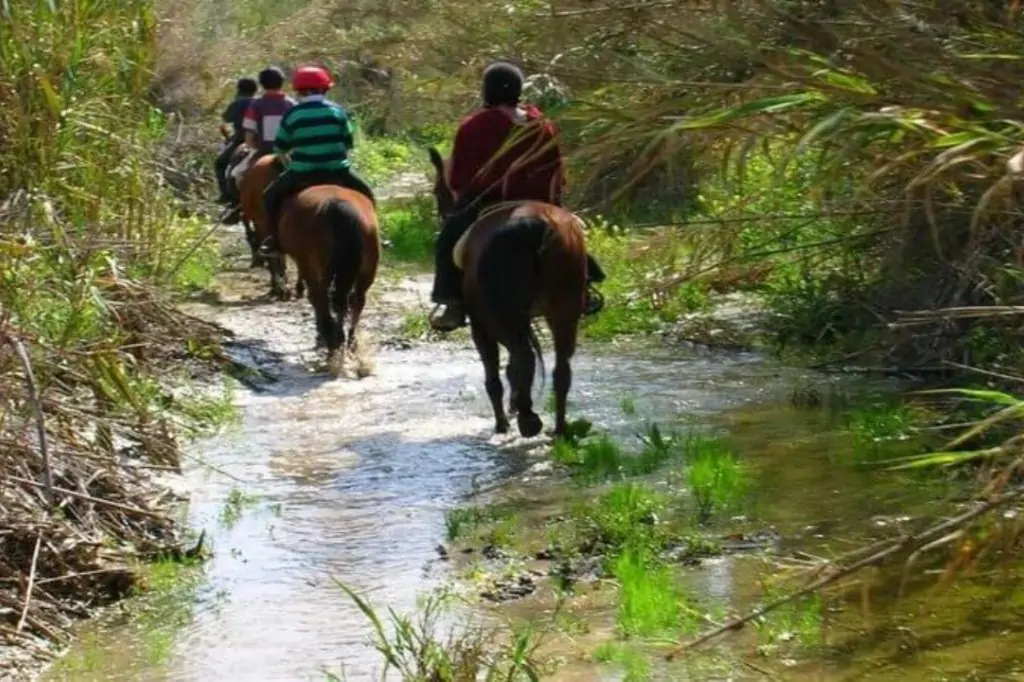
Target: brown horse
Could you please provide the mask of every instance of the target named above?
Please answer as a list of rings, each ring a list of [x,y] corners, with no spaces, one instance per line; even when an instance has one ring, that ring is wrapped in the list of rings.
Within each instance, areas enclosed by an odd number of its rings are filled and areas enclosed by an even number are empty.
[[[579,322],[586,306],[587,258],[582,222],[572,213],[555,205],[537,201],[506,202],[484,210],[456,249],[460,256],[456,261],[464,271],[463,292],[474,342],[484,366],[486,390],[494,411],[497,433],[507,433],[510,425],[503,406],[498,344],[504,346],[510,355],[506,373],[510,386],[510,413],[515,414],[520,433],[527,438],[539,434],[543,424],[533,409],[531,392],[536,359],[544,370],[542,352],[531,324],[534,318],[544,317],[554,340],[555,362],[553,377],[556,411],[555,436],[566,435],[566,403],[572,380],[571,359],[576,349]],[[453,210],[454,200],[446,179],[445,162],[435,148],[428,149],[436,174],[434,193],[439,214],[444,217]]]
[[[240,184],[235,182],[232,173],[234,169],[250,152],[250,148],[243,141],[234,151],[229,158],[226,173],[227,187],[241,206],[241,197]],[[259,243],[256,239],[251,218],[242,209],[241,219],[245,232],[246,240],[250,248],[251,254],[250,269],[264,266],[264,258],[258,253]]]
[[[356,345],[355,333],[366,301],[366,294],[374,281],[380,257],[380,245],[377,216],[373,205],[367,197],[357,191],[334,185],[317,185],[306,189],[287,199],[282,206],[279,231],[280,249],[296,262],[299,277],[307,283],[309,301],[314,309],[318,336],[317,347],[326,345],[331,361],[338,349],[353,350]],[[351,314],[347,343],[344,326],[346,313]]]
[[[253,251],[254,259],[258,257],[267,264],[271,274],[271,294],[282,300],[288,300],[287,284],[287,265],[284,257],[266,259],[258,254],[258,249],[267,235],[265,222],[263,192],[280,174],[282,170],[277,162],[277,155],[269,154],[256,160],[243,174],[239,189],[243,220],[252,225],[251,232],[247,226],[247,238]],[[304,280],[300,277],[296,281],[295,294],[296,298],[302,298],[305,293]]]

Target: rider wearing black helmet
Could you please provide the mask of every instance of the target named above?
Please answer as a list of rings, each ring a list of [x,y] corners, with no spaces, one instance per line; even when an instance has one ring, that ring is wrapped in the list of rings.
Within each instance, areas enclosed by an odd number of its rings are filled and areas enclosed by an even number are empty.
[[[456,201],[455,209],[446,219],[436,242],[434,286],[431,300],[447,308],[442,315],[429,319],[433,328],[444,333],[466,324],[463,305],[461,274],[453,261],[453,247],[474,222],[484,207],[497,202],[531,200],[561,205],[564,180],[564,162],[558,143],[558,129],[534,106],[520,102],[524,81],[521,71],[509,62],[495,62],[484,71],[481,88],[483,107],[463,120],[456,134],[448,169],[448,183]],[[588,257],[588,277],[591,284],[602,281],[604,274],[592,257]],[[505,149],[512,135],[516,141]],[[588,308],[596,310],[597,306],[588,301]]]
[[[226,142],[225,146],[215,161],[215,174],[220,194],[217,202],[224,203],[231,201],[228,191],[226,179],[226,170],[231,157],[244,139],[243,119],[245,113],[257,92],[257,81],[249,77],[244,77],[237,80],[235,99],[229,103],[222,114],[221,130]]]

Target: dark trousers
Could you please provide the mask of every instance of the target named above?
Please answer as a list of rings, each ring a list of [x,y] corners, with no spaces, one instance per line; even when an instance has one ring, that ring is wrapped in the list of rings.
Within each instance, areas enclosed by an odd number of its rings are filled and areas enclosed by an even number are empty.
[[[241,139],[233,139],[227,142],[215,161],[215,175],[219,190],[222,196],[228,195],[228,189],[226,173],[231,157],[240,145],[242,141]]]
[[[452,214],[446,217],[436,240],[435,255],[435,276],[431,297],[433,302],[444,305],[462,301],[462,271],[454,265],[453,254],[455,245],[475,221],[484,208],[491,202],[482,201],[472,206],[472,197],[467,197],[465,200],[458,202]],[[593,256],[587,253],[588,269],[588,283],[598,283],[604,281],[605,274]]]
[[[319,170],[307,172],[297,172],[288,168],[264,190],[263,197],[267,231],[269,236],[276,241],[278,230],[278,220],[281,206],[287,198],[309,187],[324,184],[337,185],[363,193],[375,204],[376,202],[372,189],[357,175],[349,169],[327,170]]]

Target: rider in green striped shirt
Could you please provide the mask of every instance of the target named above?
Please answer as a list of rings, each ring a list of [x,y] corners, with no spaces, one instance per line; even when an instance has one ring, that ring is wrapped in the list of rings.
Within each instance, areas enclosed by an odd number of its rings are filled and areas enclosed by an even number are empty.
[[[348,153],[354,146],[352,125],[347,113],[343,108],[324,97],[333,84],[327,72],[318,67],[300,67],[293,76],[292,83],[299,96],[298,104],[291,108],[282,120],[275,141],[275,152],[289,157],[287,168],[264,192],[265,216],[268,235],[260,251],[265,255],[278,255],[280,251],[277,237],[280,208],[286,198],[310,186],[322,184],[335,184],[361,192],[375,203],[373,192],[365,182],[352,172]]]

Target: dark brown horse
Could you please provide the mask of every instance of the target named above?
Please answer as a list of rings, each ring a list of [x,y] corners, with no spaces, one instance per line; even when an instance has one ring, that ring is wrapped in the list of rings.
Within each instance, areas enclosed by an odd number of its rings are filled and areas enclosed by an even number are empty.
[[[332,185],[317,185],[304,190],[284,202],[280,218],[279,239],[282,251],[296,262],[299,277],[306,282],[309,300],[314,310],[318,337],[317,346],[326,345],[330,360],[334,361],[336,352],[356,349],[355,333],[366,301],[367,292],[374,282],[380,258],[380,245],[377,216],[370,200],[358,191]],[[347,344],[344,325],[347,312],[350,316]]]
[[[277,162],[277,155],[269,154],[258,159],[245,171],[239,184],[239,189],[243,220],[252,226],[251,231],[247,226],[247,238],[253,251],[254,257],[259,257],[265,261],[271,274],[271,294],[281,300],[288,299],[287,280],[287,266],[285,257],[264,259],[258,255],[258,249],[267,235],[264,212],[263,192],[282,172]],[[297,279],[295,290],[295,298],[302,298],[305,293],[304,282],[301,276]]]
[[[555,436],[566,435],[566,403],[572,380],[571,361],[576,349],[579,322],[585,309],[587,262],[583,224],[573,213],[554,205],[538,201],[507,202],[485,209],[456,248],[456,262],[463,270],[463,292],[474,342],[484,366],[486,390],[494,411],[497,433],[506,433],[510,427],[502,401],[503,388],[500,375],[499,344],[506,348],[510,356],[506,372],[510,387],[510,413],[516,415],[519,432],[526,437],[536,436],[542,429],[541,418],[534,412],[531,393],[536,359],[543,365],[542,353],[531,323],[534,318],[544,317],[554,340],[555,362],[553,377],[556,411]],[[443,217],[453,211],[453,197],[447,183],[444,161],[435,148],[428,150],[436,172],[434,192],[439,214]]]

